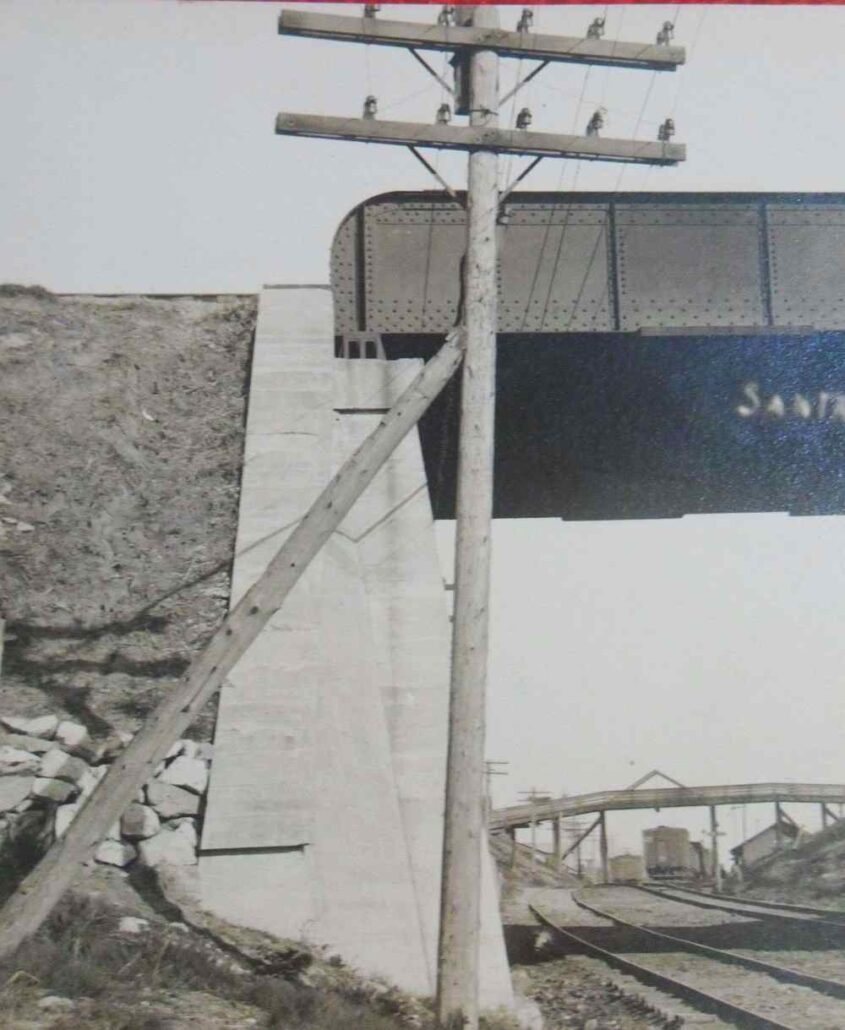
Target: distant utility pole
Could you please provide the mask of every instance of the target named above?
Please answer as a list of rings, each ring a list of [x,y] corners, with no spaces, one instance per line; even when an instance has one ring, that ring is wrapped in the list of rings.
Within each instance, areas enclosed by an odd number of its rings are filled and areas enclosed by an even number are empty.
[[[485,800],[486,814],[488,817],[492,807],[492,778],[495,776],[508,776],[507,770],[496,768],[499,766],[505,766],[509,765],[509,761],[495,760],[485,760]]]
[[[457,524],[449,729],[437,989],[437,1017],[442,1027],[476,1030],[478,1023],[478,981],[481,857],[485,836],[484,745],[492,507],[497,310],[496,226],[502,200],[544,156],[671,166],[685,159],[685,147],[670,142],[675,128],[670,118],[663,123],[656,142],[603,138],[599,133],[603,120],[595,114],[581,136],[529,131],[531,116],[522,111],[515,127],[499,127],[502,104],[550,62],[673,71],[686,59],[682,48],[671,46],[665,26],[654,45],[603,41],[600,32],[589,30],[583,38],[544,36],[531,32],[532,12],[525,10],[515,31],[499,29],[495,6],[444,7],[435,25],[378,19],[376,5],[366,5],[363,18],[284,10],[279,17],[279,33],[295,36],[405,48],[454,98],[456,114],[469,114],[469,126],[451,125],[452,109],[443,104],[433,125],[378,120],[378,97],[366,97],[361,118],[279,113],[276,122],[277,134],[405,145],[451,195],[458,197],[419,153],[418,146],[468,151],[467,239],[462,288],[465,337],[456,514]],[[541,62],[504,98],[498,94],[498,65],[500,56]],[[498,154],[531,155],[535,160],[500,194],[498,182]],[[452,89],[419,53],[420,49],[452,52],[456,87]]]
[[[536,837],[537,821],[534,807],[538,801],[547,801],[551,800],[551,794],[547,791],[538,791],[535,787],[527,791],[519,791],[520,794],[525,795],[526,799],[531,805],[530,823],[531,843],[531,862],[532,866],[536,866],[537,854],[537,841]]]
[[[716,806],[711,805],[709,809],[710,813],[710,827],[708,833],[711,840],[711,871],[715,889],[720,890],[722,885],[721,868],[721,864],[719,852],[719,837],[724,836],[724,832],[719,829]]]

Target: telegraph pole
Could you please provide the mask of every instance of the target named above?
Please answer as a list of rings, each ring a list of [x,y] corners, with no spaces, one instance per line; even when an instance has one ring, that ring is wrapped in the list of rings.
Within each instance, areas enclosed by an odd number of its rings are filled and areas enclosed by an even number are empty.
[[[551,793],[538,791],[535,787],[527,791],[520,791],[519,793],[525,795],[527,800],[531,806],[530,812],[531,856],[531,861],[532,867],[537,865],[537,829],[536,806],[537,802],[551,800]]]
[[[437,1017],[443,1027],[476,1027],[478,1023],[478,980],[482,843],[486,836],[483,794],[490,565],[493,489],[493,461],[497,318],[496,237],[499,202],[497,153],[484,150],[471,151],[468,164],[467,243],[464,278],[465,344],[462,382],[456,514],[455,597],[451,661],[450,708],[436,1004]],[[494,128],[498,126],[498,55],[481,49],[469,55],[469,106],[471,127]],[[466,20],[477,28],[496,28],[499,20],[494,6],[476,6],[465,9]]]
[[[709,833],[711,840],[711,870],[715,889],[720,891],[722,886],[721,875],[721,866],[719,853],[718,838],[723,835],[718,826],[717,809],[715,805],[710,805],[710,826]]]
[[[655,142],[601,138],[593,118],[582,136],[529,131],[530,118],[518,120],[516,127],[499,127],[498,65],[500,56],[541,61],[508,95],[512,95],[549,63],[556,62],[673,71],[686,59],[682,48],[670,46],[666,29],[653,45],[607,42],[591,31],[581,38],[543,36],[530,32],[530,12],[524,12],[516,31],[500,30],[495,6],[445,7],[435,26],[376,19],[372,5],[366,5],[364,19],[282,10],[279,21],[280,34],[405,48],[443,85],[443,79],[419,56],[418,50],[452,51],[456,67],[455,114],[469,114],[469,126],[450,125],[451,108],[433,125],[377,120],[377,97],[366,97],[363,119],[283,112],[276,119],[277,134],[405,146],[435,175],[416,147],[468,150],[467,243],[462,286],[465,348],[463,364],[456,514],[455,596],[451,660],[449,723],[436,1006],[437,1019],[442,1028],[476,1030],[479,1017],[478,984],[482,847],[485,842],[484,746],[492,511],[497,311],[497,221],[502,199],[545,156],[672,166],[685,159],[685,147],[670,142],[675,125],[667,118]],[[500,196],[498,182],[499,153],[527,155],[536,159]]]
[[[492,780],[494,776],[508,776],[507,770],[496,768],[498,766],[505,766],[509,764],[509,761],[493,760],[486,760],[484,764],[485,766],[485,820],[487,820],[492,809]]]
[[[375,98],[366,98],[363,119],[280,113],[275,121],[278,134],[406,145],[416,155],[416,146],[466,150],[470,152],[467,255],[464,287],[466,351],[462,401],[456,593],[440,951],[438,963],[438,1015],[442,1025],[476,1030],[478,1023],[478,954],[483,803],[484,692],[486,676],[495,373],[497,153],[674,166],[685,158],[685,147],[671,143],[668,118],[656,142],[603,139],[594,131],[577,137],[498,128],[498,55],[558,62],[672,71],[684,61],[684,51],[659,38],[656,44],[616,44],[593,38],[550,37],[496,29],[495,7],[468,8],[467,25],[377,22],[368,4],[364,19],[282,11],[279,33],[405,47],[420,61],[416,49],[453,50],[470,66],[470,127],[375,121]],[[256,582],[192,664],[179,684],[165,697],[89,799],[79,817],[4,905],[0,927],[0,958],[6,958],[43,923],[83,862],[150,776],[171,745],[201,711],[380,468],[452,376],[462,357],[461,331],[453,333],[363,444],[343,465]]]

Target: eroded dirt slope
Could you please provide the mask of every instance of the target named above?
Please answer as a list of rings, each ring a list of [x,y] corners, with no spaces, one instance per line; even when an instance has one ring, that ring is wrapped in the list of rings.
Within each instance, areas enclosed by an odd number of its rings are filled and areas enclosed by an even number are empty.
[[[180,298],[55,296],[41,290],[0,285],[0,610],[7,621],[5,651],[0,679],[0,712],[27,714],[62,707],[101,735],[110,727],[134,729],[155,700],[208,637],[225,613],[235,532],[248,364],[257,303],[255,297]]]

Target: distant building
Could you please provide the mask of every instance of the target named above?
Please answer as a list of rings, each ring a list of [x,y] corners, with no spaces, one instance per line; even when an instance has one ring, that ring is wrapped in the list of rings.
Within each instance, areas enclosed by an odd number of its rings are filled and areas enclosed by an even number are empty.
[[[793,847],[800,833],[799,827],[789,817],[783,816],[779,823],[774,823],[731,850],[731,854],[736,865],[744,872],[750,870],[757,864],[778,851],[788,847]]]

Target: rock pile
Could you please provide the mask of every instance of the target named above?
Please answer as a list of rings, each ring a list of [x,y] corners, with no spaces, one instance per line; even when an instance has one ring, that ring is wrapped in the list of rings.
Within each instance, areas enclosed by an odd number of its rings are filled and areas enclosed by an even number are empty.
[[[62,836],[132,735],[125,732],[105,741],[93,741],[83,725],[49,715],[32,719],[0,716],[0,839],[38,828],[47,843]],[[96,862],[124,868],[137,860],[146,866],[196,864],[198,833],[213,745],[182,739],[171,748],[152,781],[146,784],[94,854]]]

